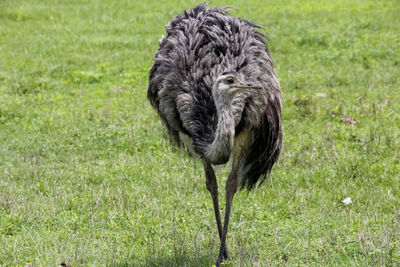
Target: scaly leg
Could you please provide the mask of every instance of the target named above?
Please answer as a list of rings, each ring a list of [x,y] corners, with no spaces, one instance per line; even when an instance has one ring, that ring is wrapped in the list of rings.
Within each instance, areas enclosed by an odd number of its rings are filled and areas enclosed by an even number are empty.
[[[216,264],[216,266],[220,266],[221,263],[224,259],[224,248],[226,248],[226,240],[228,228],[230,213],[232,205],[233,197],[237,190],[238,170],[238,164],[235,164],[235,161],[233,161],[232,168],[231,172],[228,178],[226,185],[226,201],[225,212],[224,225],[221,240],[221,245],[218,258]]]
[[[206,176],[206,186],[210,193],[212,198],[215,215],[217,223],[218,231],[220,239],[221,241],[222,235],[222,230],[218,198],[218,186],[215,174],[211,164],[203,160],[203,164]],[[223,253],[223,258],[228,260],[229,256],[228,251],[225,245]]]

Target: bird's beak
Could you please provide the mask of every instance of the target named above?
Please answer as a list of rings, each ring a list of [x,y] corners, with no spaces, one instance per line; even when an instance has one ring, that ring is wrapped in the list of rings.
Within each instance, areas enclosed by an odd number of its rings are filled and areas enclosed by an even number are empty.
[[[245,83],[241,81],[240,82],[236,87],[239,89],[263,89],[263,87],[261,85],[257,84],[249,83]]]

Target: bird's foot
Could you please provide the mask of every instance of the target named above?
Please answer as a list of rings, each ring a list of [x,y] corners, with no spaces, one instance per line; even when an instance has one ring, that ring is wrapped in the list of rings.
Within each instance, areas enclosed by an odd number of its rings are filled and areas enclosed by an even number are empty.
[[[223,260],[220,260],[220,258],[218,258],[215,265],[216,267],[220,267]],[[214,267],[214,266],[213,265],[213,267]]]
[[[225,247],[223,255],[223,260],[229,260],[230,259],[228,251],[226,247]]]
[[[215,265],[212,265],[217,267],[224,266],[230,266],[229,261],[229,259],[219,259],[219,257]]]
[[[217,266],[215,267],[220,267],[223,261],[231,259],[229,257],[228,249],[224,245],[224,249],[219,248],[221,249],[220,250],[217,261],[215,265]]]

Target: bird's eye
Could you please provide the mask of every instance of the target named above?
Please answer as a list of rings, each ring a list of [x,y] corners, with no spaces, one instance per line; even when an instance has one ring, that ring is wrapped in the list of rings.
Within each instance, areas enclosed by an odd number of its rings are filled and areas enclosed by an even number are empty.
[[[227,81],[228,84],[233,84],[234,82],[235,81],[231,78],[227,79]]]

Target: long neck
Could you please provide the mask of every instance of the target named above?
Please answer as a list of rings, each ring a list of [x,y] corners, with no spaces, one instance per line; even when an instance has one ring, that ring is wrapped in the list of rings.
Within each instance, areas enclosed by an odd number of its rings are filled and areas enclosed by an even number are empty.
[[[232,151],[235,133],[235,125],[231,105],[230,101],[227,97],[214,95],[215,104],[217,109],[218,121],[213,141],[208,145],[204,154],[207,160],[214,164],[221,164],[226,163],[229,159]]]

